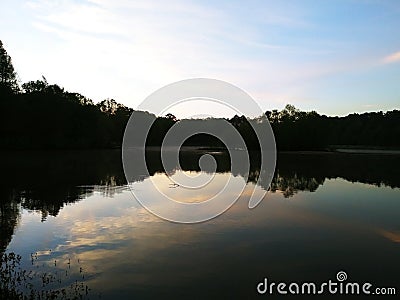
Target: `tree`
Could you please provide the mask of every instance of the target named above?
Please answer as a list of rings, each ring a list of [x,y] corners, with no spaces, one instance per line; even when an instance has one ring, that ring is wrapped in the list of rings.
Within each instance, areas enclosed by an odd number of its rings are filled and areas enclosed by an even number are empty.
[[[42,75],[42,80],[30,81],[26,83],[22,84],[22,88],[26,93],[43,92],[45,91],[48,86],[48,83],[45,77],[43,76]]]
[[[0,39],[0,90],[4,90],[14,92],[18,92],[19,88],[17,80],[17,75],[12,64],[12,61],[10,56],[8,55],[6,50],[4,49],[2,41]]]
[[[100,111],[109,115],[114,115],[118,109],[121,104],[117,103],[116,100],[107,98],[107,99],[104,100],[97,104],[97,106],[100,110]]]
[[[169,113],[165,115],[165,119],[166,118],[175,122],[177,121],[177,119],[173,114]]]
[[[287,104],[284,109],[284,110],[281,111],[279,116],[279,120],[284,122],[287,121],[295,121],[299,119],[300,117],[300,110],[298,109],[294,106],[290,104]]]

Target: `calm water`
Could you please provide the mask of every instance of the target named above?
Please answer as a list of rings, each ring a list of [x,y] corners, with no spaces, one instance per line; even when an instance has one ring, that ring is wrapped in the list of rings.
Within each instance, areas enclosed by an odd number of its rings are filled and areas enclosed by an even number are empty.
[[[260,205],[252,211],[246,207],[250,191],[262,192],[265,186],[255,186],[258,169],[253,165],[246,188],[236,204],[221,216],[208,222],[192,225],[176,224],[159,219],[148,212],[137,203],[126,184],[118,151],[83,152],[66,152],[4,153],[2,158],[0,252],[15,252],[22,256],[21,266],[38,274],[52,274],[54,280],[44,286],[47,289],[58,289],[78,283],[89,287],[87,297],[94,299],[109,299],[118,297],[143,299],[156,297],[192,299],[199,298],[252,298],[257,296],[256,285],[266,277],[272,281],[312,281],[321,282],[336,278],[337,271],[345,271],[351,281],[372,283],[376,286],[395,287],[400,294],[400,155],[338,154],[280,154],[271,190]],[[133,184],[135,189],[145,192],[150,180],[157,182],[164,191],[184,201],[201,201],[218,190],[218,183],[230,176],[228,160],[222,153],[214,154],[219,163],[214,185],[195,195],[189,193],[180,187],[171,188],[157,156],[154,152],[147,157],[152,176],[147,178],[139,173]],[[169,175],[180,176],[183,172],[193,175],[200,171],[197,164],[198,153],[186,153],[182,159],[183,171],[165,170]],[[33,289],[39,290],[43,288],[43,281],[32,278]],[[241,173],[235,174],[235,180],[243,180]]]

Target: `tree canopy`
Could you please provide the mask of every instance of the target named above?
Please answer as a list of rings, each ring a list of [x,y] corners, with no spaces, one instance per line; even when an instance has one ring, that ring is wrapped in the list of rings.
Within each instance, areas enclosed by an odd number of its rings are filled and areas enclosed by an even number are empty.
[[[57,84],[49,84],[44,76],[39,80],[23,83],[20,89],[11,59],[0,40],[0,149],[43,149],[112,148],[121,147],[126,124],[134,110],[108,98],[97,104],[79,93],[67,91]],[[332,117],[321,115],[314,111],[308,112],[301,111],[289,103],[282,111],[274,110],[265,112],[274,132],[278,150],[325,150],[335,145],[346,145],[384,147],[400,147],[400,110],[384,112],[372,112],[360,114],[353,114],[343,117]],[[165,116],[152,116],[155,120],[147,138],[147,146],[160,146],[168,130],[177,122],[213,122],[213,119],[197,120],[178,120],[172,113]],[[258,141],[253,128],[259,121],[261,117],[252,119],[236,115],[228,120],[241,135],[249,149],[259,149]],[[198,134],[188,139],[184,145],[219,148],[225,147],[220,140],[206,134]]]
[[[6,50],[4,49],[2,41],[0,39],[0,90],[2,93],[9,92],[15,92],[19,90],[17,79],[17,75],[14,69],[11,58],[8,54]]]

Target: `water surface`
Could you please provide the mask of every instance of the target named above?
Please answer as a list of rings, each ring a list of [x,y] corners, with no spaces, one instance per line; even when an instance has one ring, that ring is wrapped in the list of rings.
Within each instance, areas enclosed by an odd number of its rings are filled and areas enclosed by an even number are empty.
[[[257,296],[256,286],[265,276],[274,281],[325,281],[336,278],[336,272],[344,270],[353,281],[367,281],[379,286],[396,286],[399,293],[400,271],[400,157],[395,155],[337,154],[279,154],[277,167],[271,190],[260,205],[252,211],[247,208],[248,195],[254,190],[260,193],[268,187],[261,185],[255,186],[258,170],[255,163],[250,171],[248,183],[237,203],[221,216],[208,222],[191,225],[177,224],[162,220],[146,211],[132,196],[123,173],[119,151],[82,152],[36,152],[4,153],[2,162],[1,203],[1,251],[19,253],[22,257],[22,266],[27,270],[51,273],[57,280],[44,288],[59,288],[78,281],[90,287],[87,297],[107,299],[119,297],[146,299],[155,297],[191,299],[198,298],[252,298]],[[171,187],[167,176],[196,175],[199,171],[198,161],[199,153],[186,153],[181,160],[183,170],[163,170],[156,152],[147,155],[151,177],[138,173],[133,181],[134,188],[145,192],[150,181],[157,182],[164,192],[179,198],[184,202],[202,201],[219,190],[218,184],[230,176],[229,161],[223,153],[215,152],[215,157],[219,163],[214,183],[200,193],[193,194],[178,186]],[[32,281],[38,290],[43,289],[41,281]],[[244,174],[235,174],[235,180],[242,181]],[[227,191],[224,195],[231,198],[236,191]]]

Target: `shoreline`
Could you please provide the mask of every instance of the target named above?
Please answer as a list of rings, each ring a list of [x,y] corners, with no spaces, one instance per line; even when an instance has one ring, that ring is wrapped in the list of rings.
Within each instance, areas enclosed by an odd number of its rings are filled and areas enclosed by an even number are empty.
[[[379,149],[375,148],[354,148],[345,147],[341,148],[330,148],[322,150],[276,150],[276,154],[290,154],[311,155],[334,154],[349,154],[382,155],[400,155],[400,149],[386,148]],[[76,149],[0,149],[0,153],[24,153],[28,152],[35,153],[58,152],[60,153],[86,152],[118,151],[122,151],[122,148],[117,148],[96,148],[90,149],[86,148],[80,149],[74,148]],[[216,147],[217,148],[208,147],[190,146],[181,147],[180,151],[187,152],[223,153],[227,149]],[[160,147],[154,146],[146,147],[146,151],[161,151]],[[176,147],[172,147],[166,151],[176,150]],[[242,149],[238,149],[235,151],[245,151]],[[248,150],[251,152],[256,150]]]

